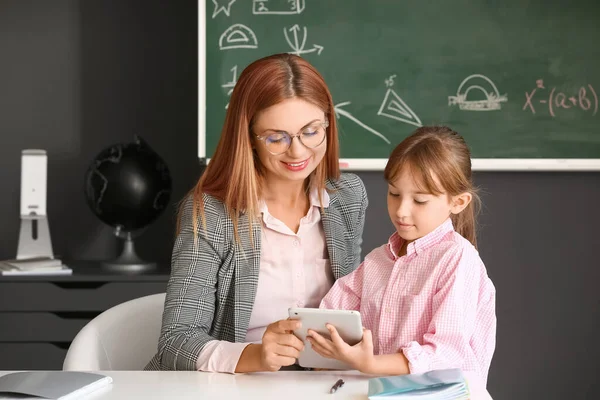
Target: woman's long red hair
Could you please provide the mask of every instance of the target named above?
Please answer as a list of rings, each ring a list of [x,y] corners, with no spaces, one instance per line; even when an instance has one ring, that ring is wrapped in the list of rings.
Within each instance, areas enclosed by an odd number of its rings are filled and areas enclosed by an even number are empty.
[[[332,96],[323,78],[315,68],[301,57],[285,53],[265,57],[250,64],[241,74],[231,95],[224,123],[216,150],[204,173],[192,190],[194,227],[197,235],[200,220],[206,229],[204,210],[203,193],[208,194],[222,201],[225,205],[228,213],[234,224],[234,231],[237,239],[239,216],[243,213],[247,214],[250,224],[256,221],[264,176],[262,166],[252,147],[251,127],[260,112],[287,99],[300,98],[320,108],[329,120],[327,131],[327,149],[324,158],[309,178],[308,185],[322,192],[328,178],[334,180],[339,178],[339,147],[336,121]]]

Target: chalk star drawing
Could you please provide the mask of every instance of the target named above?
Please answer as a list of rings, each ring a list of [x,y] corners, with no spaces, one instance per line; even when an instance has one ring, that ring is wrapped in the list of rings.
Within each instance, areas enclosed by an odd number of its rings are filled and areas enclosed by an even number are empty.
[[[397,76],[394,74],[385,80],[386,87],[388,87],[383,101],[377,113],[377,115],[383,116],[419,127],[423,126],[419,118],[413,111],[391,87],[394,85],[394,78]]]
[[[219,40],[219,46],[220,50],[243,48],[247,48],[254,49],[258,47],[258,42],[256,36],[252,30],[243,24],[234,24],[224,31]]]
[[[507,95],[500,95],[498,90],[494,83],[487,77],[480,74],[473,74],[464,79],[459,86],[456,96],[448,96],[448,104],[449,106],[458,104],[460,110],[475,111],[482,111],[501,110],[501,102],[507,102]],[[485,100],[467,100],[467,94],[473,90],[482,92],[486,98]]]
[[[228,18],[230,15],[231,7],[236,0],[212,0],[214,7],[215,7],[212,15],[212,19],[213,19],[222,11]]]

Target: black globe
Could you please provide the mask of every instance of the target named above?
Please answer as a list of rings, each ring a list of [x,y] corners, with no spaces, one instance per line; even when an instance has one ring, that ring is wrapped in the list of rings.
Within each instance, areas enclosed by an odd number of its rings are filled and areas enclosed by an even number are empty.
[[[98,218],[119,231],[132,232],[148,226],[163,212],[169,201],[172,188],[172,183],[168,167],[158,154],[154,151],[140,137],[135,136],[134,142],[124,144],[116,144],[105,149],[96,156],[85,174],[85,192],[88,205]]]

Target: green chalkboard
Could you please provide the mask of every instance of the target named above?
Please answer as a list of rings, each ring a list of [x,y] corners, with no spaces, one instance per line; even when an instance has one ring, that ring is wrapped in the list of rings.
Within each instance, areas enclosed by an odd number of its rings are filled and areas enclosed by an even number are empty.
[[[216,147],[226,110],[230,90],[243,68],[256,59],[273,53],[288,52],[299,54],[310,62],[322,73],[332,92],[339,122],[342,166],[351,169],[382,169],[391,149],[419,125],[446,124],[463,135],[471,147],[475,169],[600,169],[599,93],[600,87],[600,1],[596,0],[389,0],[199,0],[199,140],[199,158],[210,158]]]

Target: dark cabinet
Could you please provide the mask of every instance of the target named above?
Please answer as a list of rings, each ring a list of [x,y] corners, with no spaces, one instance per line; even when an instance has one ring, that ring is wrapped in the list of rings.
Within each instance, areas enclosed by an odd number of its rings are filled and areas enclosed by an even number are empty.
[[[55,370],[62,369],[62,364],[70,343],[82,327],[100,313],[118,304],[136,298],[165,291],[170,271],[167,265],[145,273],[121,273],[104,270],[98,262],[66,262],[73,270],[73,276],[0,276],[0,370]]]

